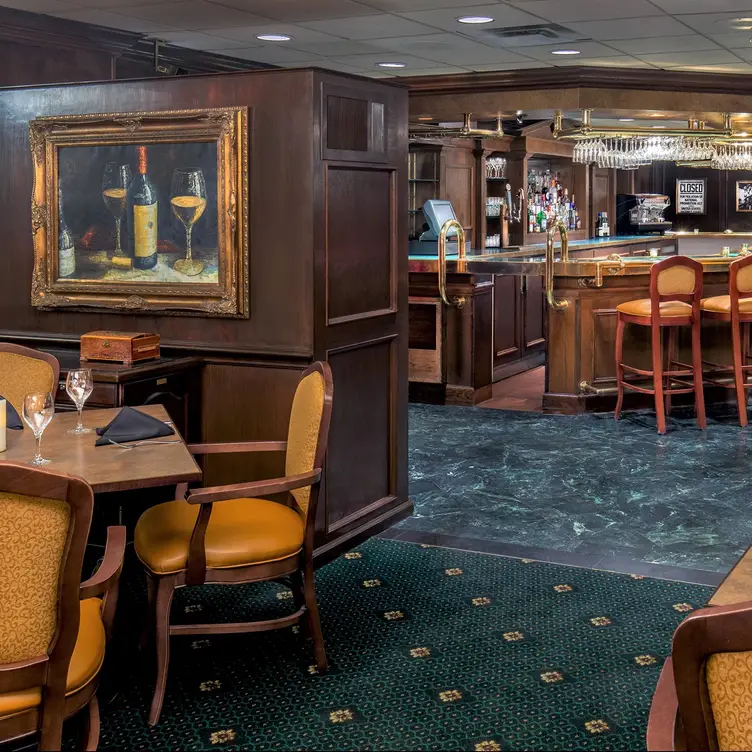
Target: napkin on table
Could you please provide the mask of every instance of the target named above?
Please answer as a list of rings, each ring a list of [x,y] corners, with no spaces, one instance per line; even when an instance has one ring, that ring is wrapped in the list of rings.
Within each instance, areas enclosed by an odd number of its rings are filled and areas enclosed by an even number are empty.
[[[111,440],[120,443],[174,435],[175,431],[161,420],[127,406],[121,408],[113,420],[106,427],[95,429],[99,437],[94,445],[98,446],[105,446],[110,444]]]

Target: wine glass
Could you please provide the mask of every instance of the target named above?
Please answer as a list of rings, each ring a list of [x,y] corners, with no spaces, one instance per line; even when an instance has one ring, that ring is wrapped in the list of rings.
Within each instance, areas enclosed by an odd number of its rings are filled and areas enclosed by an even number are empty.
[[[67,433],[77,435],[91,433],[94,429],[84,428],[82,420],[82,412],[85,402],[92,393],[94,384],[91,369],[69,370],[66,380],[66,391],[71,400],[76,406],[78,413],[78,422],[75,428],[69,429]]]
[[[177,260],[174,264],[174,268],[178,271],[189,276],[195,276],[201,273],[204,267],[204,263],[192,259],[191,242],[192,228],[205,211],[207,201],[205,181],[202,171],[197,168],[179,168],[174,171],[172,180],[171,201],[172,210],[175,216],[184,226],[186,234],[186,258]]]
[[[48,464],[50,460],[42,458],[40,449],[42,434],[54,415],[54,402],[51,393],[35,392],[24,395],[23,418],[35,436],[36,442],[36,454],[29,464],[39,466]]]
[[[114,218],[116,226],[116,239],[115,256],[123,256],[121,245],[121,222],[125,207],[127,190],[132,180],[132,174],[129,164],[122,165],[115,162],[108,162],[105,166],[102,184],[103,199],[107,208]]]

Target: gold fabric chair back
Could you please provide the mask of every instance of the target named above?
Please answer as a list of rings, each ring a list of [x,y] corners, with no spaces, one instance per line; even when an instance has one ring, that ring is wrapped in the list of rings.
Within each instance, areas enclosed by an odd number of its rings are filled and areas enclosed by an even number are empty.
[[[312,471],[317,465],[317,452],[326,395],[326,385],[322,373],[315,370],[303,378],[298,384],[293,401],[288,432],[285,476],[297,475]],[[310,498],[311,486],[292,490],[291,493],[303,512],[307,514]]]
[[[685,295],[693,295],[697,282],[697,274],[696,269],[692,266],[686,266],[682,264],[676,264],[660,269],[657,273],[657,278],[656,282],[658,294],[662,296]]]
[[[32,391],[49,392],[55,397],[57,390],[60,368],[57,359],[48,354],[28,348],[0,342],[0,395],[11,403],[20,416],[22,413],[24,396]]]
[[[706,683],[719,750],[752,750],[752,725],[748,722],[752,715],[752,651],[716,653],[708,657],[706,665]]]

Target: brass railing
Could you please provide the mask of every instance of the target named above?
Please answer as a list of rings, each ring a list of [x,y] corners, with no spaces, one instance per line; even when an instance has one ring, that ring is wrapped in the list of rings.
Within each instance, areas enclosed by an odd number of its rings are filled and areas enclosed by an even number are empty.
[[[453,306],[459,309],[464,307],[466,300],[464,296],[457,296],[452,299],[448,298],[446,283],[447,267],[446,248],[449,230],[457,229],[458,251],[458,262],[463,262],[466,258],[466,241],[463,226],[455,219],[450,219],[445,222],[441,228],[438,240],[438,251],[439,271],[438,278],[439,292],[442,302],[448,306]]]
[[[568,300],[557,300],[554,296],[554,270],[555,252],[554,237],[558,231],[561,241],[561,261],[565,263],[569,262],[568,243],[568,233],[566,227],[562,220],[557,220],[548,228],[547,235],[545,263],[545,286],[546,298],[549,306],[555,310],[564,311],[568,308]]]

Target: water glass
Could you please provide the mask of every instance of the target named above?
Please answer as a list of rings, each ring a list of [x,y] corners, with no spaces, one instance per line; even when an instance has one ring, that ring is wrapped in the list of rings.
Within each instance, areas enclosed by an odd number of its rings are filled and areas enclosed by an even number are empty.
[[[76,427],[68,430],[68,434],[78,435],[91,433],[94,429],[84,428],[82,420],[82,412],[85,402],[92,393],[94,384],[92,374],[90,369],[81,369],[69,371],[66,379],[66,392],[76,407],[78,412],[78,422]]]
[[[42,458],[40,450],[42,434],[54,415],[54,402],[51,393],[34,392],[25,395],[23,405],[23,419],[32,431],[36,441],[36,454],[29,464],[39,466],[48,464],[51,460]]]

